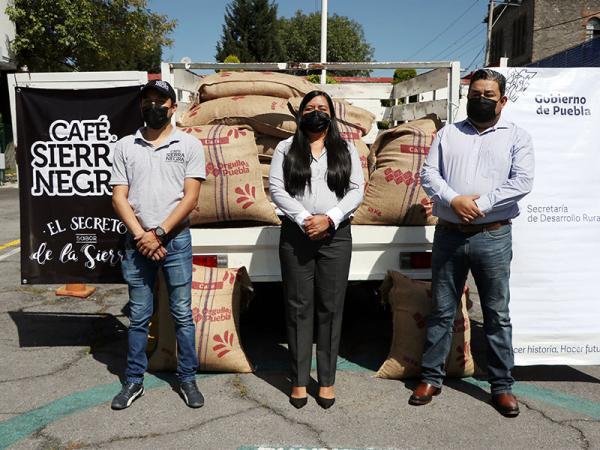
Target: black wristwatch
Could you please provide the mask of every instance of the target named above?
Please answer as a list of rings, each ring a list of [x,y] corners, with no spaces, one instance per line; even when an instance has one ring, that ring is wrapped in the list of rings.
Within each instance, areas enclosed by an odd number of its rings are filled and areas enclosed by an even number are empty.
[[[162,242],[162,241],[166,235],[166,233],[164,229],[160,226],[157,226],[154,230],[154,232],[157,238]]]
[[[328,216],[327,215],[329,225],[328,230],[327,230],[329,234],[333,234],[335,231],[335,224],[332,218]]]

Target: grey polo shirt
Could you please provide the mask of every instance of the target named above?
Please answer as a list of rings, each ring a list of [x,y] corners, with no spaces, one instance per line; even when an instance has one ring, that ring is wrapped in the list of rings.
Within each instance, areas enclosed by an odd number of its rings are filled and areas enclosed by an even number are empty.
[[[358,207],[363,199],[365,182],[358,152],[353,144],[348,143],[348,149],[350,153],[352,165],[348,190],[343,198],[338,199],[334,191],[330,189],[327,183],[327,152],[326,147],[318,159],[312,158],[310,167],[311,171],[311,189],[307,187],[302,195],[293,198],[285,189],[283,170],[283,162],[291,146],[293,137],[280,142],[276,148],[271,162],[269,178],[269,188],[272,200],[286,216],[297,223],[304,232],[304,221],[313,214],[325,214],[333,220],[336,229],[342,221],[349,218]]]
[[[110,185],[125,185],[129,186],[128,200],[142,227],[148,229],[158,226],[167,218],[184,196],[183,188],[185,178],[205,179],[205,163],[204,152],[201,142],[196,138],[175,128],[167,139],[160,147],[155,147],[144,138],[140,128],[135,134],[124,137],[115,144]]]

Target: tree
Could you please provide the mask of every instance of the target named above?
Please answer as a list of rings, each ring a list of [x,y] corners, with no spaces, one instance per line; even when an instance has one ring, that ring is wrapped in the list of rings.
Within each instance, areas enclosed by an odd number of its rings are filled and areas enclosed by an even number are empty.
[[[286,60],[300,62],[313,62],[320,61],[320,49],[321,17],[320,13],[303,14],[301,11],[297,11],[294,16],[288,19],[284,18],[280,19],[280,29],[281,37],[286,56]],[[347,17],[334,14],[328,17],[327,50],[327,62],[365,62],[372,61],[374,50],[365,38],[363,29],[361,24]],[[343,71],[334,73],[347,76],[360,74],[365,75],[369,71]]]
[[[239,64],[240,62],[239,58],[237,56],[233,55],[229,55],[221,62],[228,63],[235,63]],[[240,69],[225,69],[223,70],[215,70],[215,72],[219,72],[238,71],[244,71]]]
[[[400,82],[408,80],[417,76],[417,73],[415,69],[396,69],[394,73],[393,78],[392,84],[396,84]]]
[[[15,54],[18,65],[26,65],[32,71],[105,70],[138,70],[159,71],[163,46],[170,46],[173,41],[167,37],[175,29],[176,21],[169,20],[167,16],[154,13],[147,9],[147,0],[14,0],[6,10],[7,15],[16,24],[16,36],[10,47]]]
[[[417,73],[415,69],[396,69],[393,76],[392,84],[397,84],[401,82],[406,81],[413,78],[417,76]],[[418,101],[418,95],[413,95],[409,97],[409,103],[413,103]],[[400,103],[405,103],[405,98],[399,99]],[[390,106],[392,105],[387,105]]]
[[[233,0],[226,8],[225,19],[220,40],[216,47],[216,60],[223,62],[228,55],[236,55],[241,62],[276,62],[282,60],[283,54],[278,31],[277,5],[266,0]]]

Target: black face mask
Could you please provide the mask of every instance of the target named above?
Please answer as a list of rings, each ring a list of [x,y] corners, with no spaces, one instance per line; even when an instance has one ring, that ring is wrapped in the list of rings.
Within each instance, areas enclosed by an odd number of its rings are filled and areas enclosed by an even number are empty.
[[[331,121],[330,117],[327,113],[320,111],[315,110],[302,116],[301,121],[301,127],[306,131],[314,133],[318,133],[324,131],[329,125]]]
[[[486,123],[492,121],[496,116],[495,108],[496,110],[497,101],[483,97],[477,97],[468,99],[467,108],[467,114],[469,118],[473,121],[477,123]]]
[[[168,116],[168,107],[154,104],[153,105],[144,107],[142,111],[143,118],[148,127],[154,129],[161,129],[168,123],[170,119]]]

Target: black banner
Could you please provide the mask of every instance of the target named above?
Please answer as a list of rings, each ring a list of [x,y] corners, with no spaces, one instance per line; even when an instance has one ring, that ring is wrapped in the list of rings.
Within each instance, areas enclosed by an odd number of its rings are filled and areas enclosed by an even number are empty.
[[[56,283],[109,283],[122,282],[120,263],[122,256],[122,241],[126,228],[113,211],[111,200],[110,173],[115,142],[124,136],[133,133],[143,124],[139,107],[139,86],[105,89],[65,90],[16,88],[21,239],[21,275],[23,284]]]

